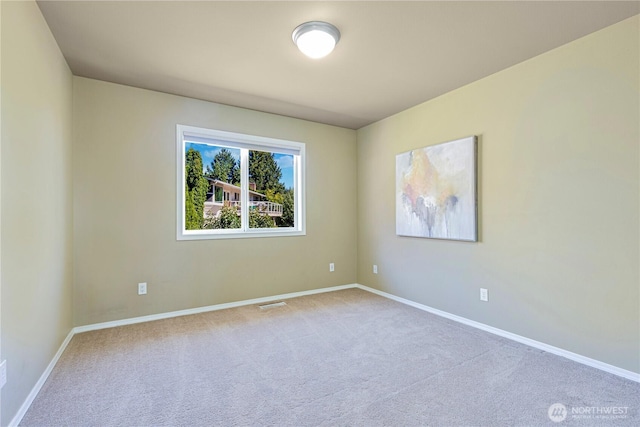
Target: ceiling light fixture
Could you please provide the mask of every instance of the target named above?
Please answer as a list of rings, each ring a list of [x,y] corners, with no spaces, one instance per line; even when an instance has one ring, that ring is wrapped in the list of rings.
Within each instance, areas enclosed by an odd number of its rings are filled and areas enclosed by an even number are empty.
[[[292,34],[293,41],[298,47],[301,52],[314,59],[322,58],[332,52],[335,46],[340,39],[340,31],[332,24],[320,21],[310,21],[302,24],[295,28]]]

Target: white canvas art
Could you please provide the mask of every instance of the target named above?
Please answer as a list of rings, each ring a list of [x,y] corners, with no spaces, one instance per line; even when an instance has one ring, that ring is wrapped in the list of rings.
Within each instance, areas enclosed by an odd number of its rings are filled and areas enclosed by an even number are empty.
[[[476,162],[476,136],[466,138],[414,150],[396,156],[396,234],[404,236],[409,236],[470,241],[477,241]]]

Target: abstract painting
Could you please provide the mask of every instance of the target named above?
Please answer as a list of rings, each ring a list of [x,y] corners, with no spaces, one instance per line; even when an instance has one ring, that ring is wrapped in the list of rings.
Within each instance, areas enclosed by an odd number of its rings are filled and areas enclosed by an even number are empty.
[[[477,141],[475,136],[413,150],[396,156],[396,235],[470,241],[477,241],[476,149]]]

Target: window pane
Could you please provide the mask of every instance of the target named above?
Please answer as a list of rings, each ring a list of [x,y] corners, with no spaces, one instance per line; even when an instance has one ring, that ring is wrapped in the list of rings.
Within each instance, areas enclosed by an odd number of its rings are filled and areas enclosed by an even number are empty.
[[[201,143],[192,143],[186,142],[185,147],[185,226],[186,230],[214,229],[241,229],[240,207],[240,150],[236,148],[231,148]]]
[[[294,175],[294,155],[254,150],[249,150],[249,228],[271,228],[294,227]]]
[[[186,240],[267,237],[306,234],[305,225],[304,169],[305,159],[305,145],[297,142],[188,126],[177,125],[177,163],[179,172],[177,178],[178,209],[177,240]]]

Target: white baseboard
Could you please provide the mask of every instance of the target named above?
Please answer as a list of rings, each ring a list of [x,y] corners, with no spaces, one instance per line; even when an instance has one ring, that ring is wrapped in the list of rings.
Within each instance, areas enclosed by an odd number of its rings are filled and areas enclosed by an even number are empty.
[[[8,425],[8,427],[17,427],[26,413],[52,371],[70,341],[75,334],[90,331],[146,322],[163,319],[231,308],[268,302],[286,299],[359,287],[355,284],[348,284],[337,286],[310,290],[240,301],[182,310],[113,321],[87,325],[73,328],[69,333],[61,345],[59,349],[33,388],[15,416]]]
[[[162,313],[138,317],[81,326],[74,328],[74,333],[78,333],[127,325],[152,321],[170,318],[232,308],[249,305],[260,304],[276,300],[287,299],[316,294],[341,290],[359,287],[355,284],[337,286],[271,296],[240,301],[213,305],[195,308]]]
[[[51,361],[21,406],[14,418],[9,422],[8,427],[17,427],[26,413],[47,379],[69,343],[74,335],[74,330],[72,329],[68,334]]]
[[[403,298],[372,288],[363,285],[357,284],[357,288],[376,294],[413,307],[493,334],[494,334],[562,357],[633,381],[640,382],[640,374],[627,370],[560,348],[515,334],[510,332],[440,310]]]
[[[474,321],[369,287],[359,284],[343,285],[285,294],[182,310],[132,318],[75,327],[70,331],[57,352],[20,408],[18,412],[10,422],[7,427],[17,427],[49,376],[73,336],[78,333],[146,322],[231,308],[249,305],[260,304],[277,300],[289,299],[303,296],[354,288],[358,288],[419,309],[488,332],[571,360],[640,383],[640,374],[630,371],[556,347]]]

